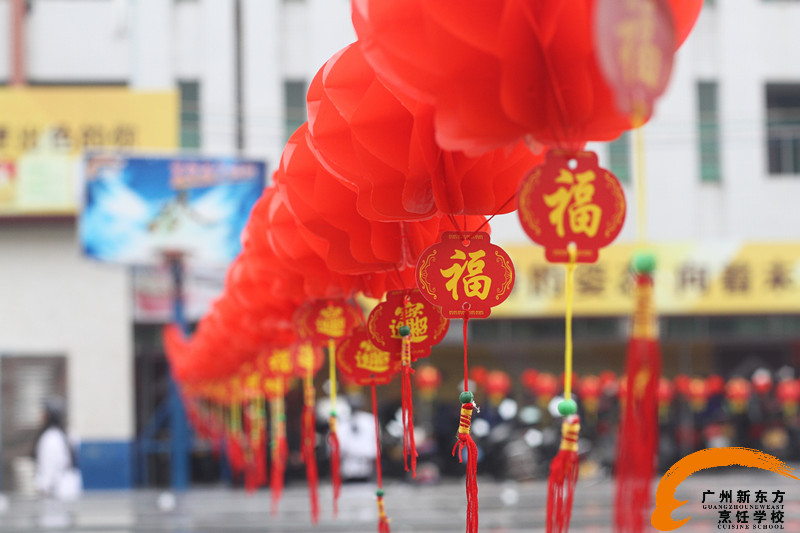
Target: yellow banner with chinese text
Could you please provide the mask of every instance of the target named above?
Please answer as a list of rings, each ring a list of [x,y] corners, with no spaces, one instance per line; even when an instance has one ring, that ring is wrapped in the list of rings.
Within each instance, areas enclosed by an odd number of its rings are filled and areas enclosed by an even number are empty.
[[[71,215],[77,211],[77,190],[76,185],[77,157],[83,149],[96,148],[165,150],[176,148],[178,141],[178,99],[176,91],[138,92],[122,87],[28,87],[0,89],[0,216]]]
[[[671,315],[694,314],[733,314],[800,313],[800,242],[792,243],[760,243],[654,244],[646,247],[656,255],[657,266],[654,276],[656,309],[659,314]],[[563,316],[565,309],[564,283],[565,265],[546,263],[543,248],[533,245],[503,246],[514,262],[516,274],[515,287],[506,302],[492,311],[492,318]],[[601,250],[599,261],[593,264],[579,264],[576,269],[574,309],[576,316],[628,315],[633,309],[629,264],[637,246],[633,244],[617,244]]]

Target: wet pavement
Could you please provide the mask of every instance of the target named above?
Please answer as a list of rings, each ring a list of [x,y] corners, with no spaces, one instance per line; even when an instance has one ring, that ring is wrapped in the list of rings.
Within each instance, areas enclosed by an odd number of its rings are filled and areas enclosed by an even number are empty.
[[[268,489],[247,495],[240,489],[223,488],[195,488],[179,495],[151,490],[88,492],[79,502],[59,504],[7,494],[0,504],[0,533],[46,531],[56,529],[77,533],[192,532],[213,533],[230,531],[253,532],[377,532],[377,513],[374,484],[348,484],[343,487],[337,519],[331,516],[331,488],[323,480],[320,487],[320,520],[317,526],[311,525],[307,489],[298,482],[286,488],[277,516],[270,515],[270,495]],[[693,517],[679,532],[696,533],[729,529],[721,526],[737,525],[736,510],[731,511],[731,524],[720,524],[720,510],[702,508],[703,493],[709,490],[705,502],[719,504],[720,490],[732,490],[734,505],[739,491],[749,491],[750,503],[754,503],[756,491],[765,491],[768,505],[777,497],[775,491],[783,491],[782,516],[771,516],[772,510],[767,511],[761,526],[783,526],[783,531],[800,532],[800,482],[772,474],[741,468],[732,472],[694,475],[682,483],[676,496],[690,501],[672,514],[675,519]],[[386,510],[391,520],[391,532],[464,532],[465,498],[463,484],[453,480],[436,485],[420,486],[399,482],[388,483],[385,487]],[[480,501],[480,532],[492,533],[543,532],[546,508],[546,482],[496,482],[479,479]],[[570,531],[574,533],[609,533],[615,531],[611,525],[613,484],[609,479],[579,481]],[[739,523],[756,530],[755,507],[745,506],[747,522]]]

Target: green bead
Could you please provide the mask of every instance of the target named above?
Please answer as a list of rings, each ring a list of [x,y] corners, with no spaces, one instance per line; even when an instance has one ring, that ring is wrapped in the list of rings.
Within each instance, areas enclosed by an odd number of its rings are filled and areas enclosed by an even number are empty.
[[[286,417],[285,414],[279,414],[277,417],[278,420],[282,422],[284,422],[286,421]]]
[[[559,402],[558,407],[558,411],[562,416],[566,416],[576,414],[578,410],[577,404],[573,399],[566,400],[566,399]]]
[[[379,497],[383,497],[384,495],[384,491],[383,489],[379,489],[376,491],[376,495]]]
[[[635,273],[648,274],[652,273],[656,267],[656,259],[655,254],[651,251],[644,250],[635,252],[632,261],[632,268]]]
[[[337,418],[337,412],[335,410],[331,410],[330,413],[330,417],[335,418]]]
[[[409,336],[411,332],[410,327],[407,325],[401,325],[398,329],[398,333],[403,337]]]
[[[469,391],[465,391],[461,393],[459,398],[462,404],[470,403],[473,401],[474,397],[473,393]]]

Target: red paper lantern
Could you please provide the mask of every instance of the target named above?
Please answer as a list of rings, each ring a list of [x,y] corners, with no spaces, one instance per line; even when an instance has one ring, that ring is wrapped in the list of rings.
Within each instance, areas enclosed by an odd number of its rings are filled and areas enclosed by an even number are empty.
[[[511,391],[512,385],[510,376],[505,372],[498,370],[493,370],[487,374],[485,389],[490,398],[501,399],[506,396]]]
[[[308,90],[309,131],[313,139],[311,146],[323,166],[356,193],[359,213],[371,220],[417,220],[430,218],[438,211],[451,214],[490,214],[510,212],[514,209],[513,200],[519,182],[528,170],[542,160],[540,155],[534,155],[521,141],[512,147],[495,150],[477,157],[470,157],[463,153],[442,150],[435,141],[432,107],[412,100],[400,101],[366,61],[360,43],[354,43],[337,53],[318,71]]]
[[[525,388],[532,393],[534,393],[539,374],[535,369],[525,369],[520,376],[520,381]]]
[[[414,382],[416,387],[423,396],[430,397],[434,394],[441,384],[442,380],[441,372],[435,366],[424,366],[417,369],[414,375]]]
[[[577,392],[582,400],[599,398],[602,391],[601,380],[595,376],[585,376],[578,381]]]
[[[762,395],[768,394],[771,390],[773,385],[773,380],[770,371],[762,368],[755,371],[751,379],[753,387],[757,394]]]
[[[711,375],[706,378],[706,387],[709,396],[713,396],[718,395],[723,393],[725,388],[725,382],[723,376],[715,375]]]
[[[480,0],[459,0],[384,2],[352,0],[353,23],[367,59],[394,92],[416,100],[426,100],[436,107],[435,120],[439,144],[447,149],[477,152],[514,142],[526,134],[544,144],[575,148],[590,140],[611,140],[632,126],[630,117],[617,109],[615,94],[600,69],[593,32],[596,0],[536,2],[514,0],[487,2]],[[669,4],[673,22],[676,46],[680,44],[694,23],[702,5],[702,0],[671,0]]]
[[[469,374],[469,379],[473,381],[478,387],[485,387],[488,377],[489,371],[483,366],[479,365],[475,365],[470,367]]]
[[[674,389],[672,385],[668,379],[662,377],[659,382],[658,394],[659,404],[661,406],[669,405],[672,401],[674,396]]]
[[[776,391],[776,398],[783,403],[796,402],[800,401],[800,383],[794,379],[784,379],[777,384]]]

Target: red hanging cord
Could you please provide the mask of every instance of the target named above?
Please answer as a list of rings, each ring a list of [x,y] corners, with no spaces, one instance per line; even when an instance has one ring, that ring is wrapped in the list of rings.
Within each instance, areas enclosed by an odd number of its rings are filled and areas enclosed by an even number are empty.
[[[328,442],[330,449],[330,460],[331,478],[333,497],[333,516],[336,517],[338,513],[338,501],[342,484],[340,468],[341,459],[339,438],[338,437],[336,404],[337,406],[337,384],[335,355],[336,349],[335,339],[331,338],[328,341],[329,375],[329,394],[330,404],[329,427]]]
[[[463,325],[464,349],[464,390],[459,397],[462,404],[458,433],[458,439],[451,454],[455,456],[458,452],[459,462],[463,464],[463,451],[466,447],[467,453],[466,490],[467,501],[466,533],[477,533],[479,524],[478,515],[477,457],[478,452],[477,447],[470,435],[471,420],[473,412],[476,408],[473,394],[469,391],[467,345],[468,316],[464,316]]]
[[[318,486],[318,471],[316,459],[315,402],[315,392],[313,384],[313,367],[309,366],[303,382],[304,400],[302,415],[302,456],[306,469],[311,511],[310,516],[312,524],[317,524],[319,515]]]
[[[374,383],[371,386],[371,391],[372,407],[375,427],[376,449],[376,472],[378,489],[376,492],[379,518],[378,529],[378,533],[390,533],[389,520],[386,515],[384,501],[384,493],[382,479],[381,452],[380,431],[380,425],[377,408],[376,387]]]
[[[410,298],[407,293],[403,299],[403,324],[397,328],[402,338],[401,355],[402,363],[401,386],[401,415],[403,426],[403,450],[405,472],[409,471],[408,458],[410,455],[412,477],[416,477],[417,455],[414,432],[413,409],[413,399],[411,377],[414,371],[411,365],[411,348],[411,333],[408,321]]]
[[[271,512],[273,515],[277,514],[279,503],[283,492],[286,464],[288,457],[288,446],[286,436],[284,401],[282,379],[279,379],[279,393],[271,403],[272,435],[273,437],[271,455],[272,466],[270,483],[271,497]]]

